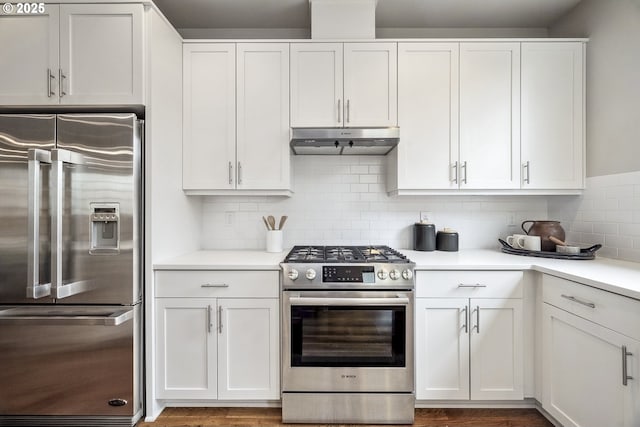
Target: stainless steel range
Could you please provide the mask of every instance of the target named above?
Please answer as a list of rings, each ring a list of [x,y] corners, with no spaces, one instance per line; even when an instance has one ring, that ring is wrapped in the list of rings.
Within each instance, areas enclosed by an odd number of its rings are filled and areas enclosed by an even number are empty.
[[[414,342],[413,338],[414,306],[414,264],[403,255],[387,246],[295,246],[281,265],[283,270],[282,379],[282,415],[284,423],[348,423],[411,424],[414,419]]]

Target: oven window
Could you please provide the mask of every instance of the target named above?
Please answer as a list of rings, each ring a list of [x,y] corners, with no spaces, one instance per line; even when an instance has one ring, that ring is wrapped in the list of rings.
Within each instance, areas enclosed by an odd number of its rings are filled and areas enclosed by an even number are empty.
[[[364,307],[342,306],[338,307],[324,306],[291,306],[291,366],[350,367],[404,367],[406,342],[405,323],[405,307],[382,307],[370,306]]]

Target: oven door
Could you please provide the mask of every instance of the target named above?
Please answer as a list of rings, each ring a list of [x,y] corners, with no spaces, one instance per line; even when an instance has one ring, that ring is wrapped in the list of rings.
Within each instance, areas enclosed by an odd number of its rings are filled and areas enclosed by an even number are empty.
[[[305,391],[328,392],[334,391],[409,392],[414,391],[413,328],[413,291],[283,291],[283,334],[282,371],[283,391]]]

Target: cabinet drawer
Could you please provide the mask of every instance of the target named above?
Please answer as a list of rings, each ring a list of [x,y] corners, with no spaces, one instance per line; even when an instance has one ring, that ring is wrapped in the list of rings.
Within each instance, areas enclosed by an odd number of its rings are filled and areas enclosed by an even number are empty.
[[[522,278],[524,274],[520,271],[416,271],[416,297],[432,297],[453,298],[458,297],[481,298],[523,298]]]
[[[638,340],[640,340],[640,301],[629,298],[609,292],[594,288],[590,286],[545,274],[543,278],[543,301],[564,310]]]
[[[155,272],[156,282],[156,297],[275,297],[279,297],[279,271],[208,271],[159,271]]]

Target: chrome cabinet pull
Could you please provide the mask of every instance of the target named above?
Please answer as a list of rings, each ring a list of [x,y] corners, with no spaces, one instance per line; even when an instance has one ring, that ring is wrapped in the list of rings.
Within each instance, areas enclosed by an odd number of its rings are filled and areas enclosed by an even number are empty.
[[[60,89],[59,87],[60,93],[60,98],[68,94],[64,91],[64,80],[68,77],[63,73],[62,69],[59,69],[59,77],[60,77],[59,81]]]
[[[596,308],[596,306],[594,303],[590,302],[583,301],[573,296],[562,294],[561,293],[561,297],[580,304],[591,308]]]
[[[341,99],[338,99],[338,115],[337,122],[340,123],[341,123]]]
[[[476,283],[478,284],[465,284],[462,283],[458,284],[459,289],[460,288],[486,288],[487,286],[487,285]]]
[[[52,85],[52,79],[55,80],[55,76],[52,74],[51,69],[47,68],[47,88],[48,96],[49,98],[56,94],[54,90],[53,92]]]
[[[523,175],[524,175],[523,179],[523,183],[530,184],[530,163],[528,160],[527,162],[523,164]],[[525,173],[526,170],[526,175]]]
[[[220,335],[222,332],[223,325],[222,322],[222,310],[223,310],[221,306],[219,306],[218,309],[218,331]]]
[[[37,149],[28,149],[28,251],[27,264],[28,264],[26,293],[27,298],[36,299],[50,295],[51,291],[51,283],[43,284],[39,284],[39,269],[40,259],[39,255],[40,217],[41,177],[41,163],[51,163],[51,155],[49,151]]]
[[[461,181],[462,183],[467,184],[467,161],[464,161],[461,167],[461,170],[465,171],[464,172],[462,176]]]
[[[455,161],[453,165],[451,167],[451,171],[453,172],[452,177],[450,173],[450,181],[456,184],[458,184],[458,161]]]
[[[228,168],[229,172],[228,176],[229,178],[229,184],[233,184],[233,176],[232,167],[233,169],[232,163],[230,160],[229,162]]]
[[[228,288],[229,286],[228,284],[224,283],[217,284],[205,283],[206,284],[201,284],[201,287],[204,288]]]
[[[350,101],[351,100],[347,99],[346,106],[346,122],[349,123],[350,121]]]
[[[210,333],[212,328],[212,309],[211,305],[208,305],[207,308],[207,332]]]
[[[241,163],[242,162],[238,161],[237,172],[238,173],[237,182],[238,184],[242,184],[242,168]]]
[[[465,333],[468,333],[469,320],[468,311],[468,306],[464,306],[461,311],[465,314],[464,315],[465,322],[463,326]]]
[[[633,355],[633,353],[627,351],[627,347],[623,345],[622,348],[622,382],[623,386],[627,386],[628,384],[628,380],[633,380],[634,378],[633,377],[628,375],[628,372],[627,357]]]
[[[474,328],[479,335],[480,332],[480,311],[479,306],[476,306],[475,310],[474,311],[476,314],[476,325],[471,329],[473,330]]]

